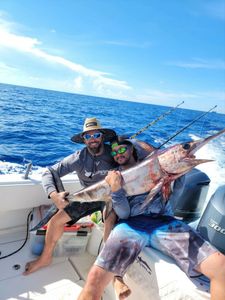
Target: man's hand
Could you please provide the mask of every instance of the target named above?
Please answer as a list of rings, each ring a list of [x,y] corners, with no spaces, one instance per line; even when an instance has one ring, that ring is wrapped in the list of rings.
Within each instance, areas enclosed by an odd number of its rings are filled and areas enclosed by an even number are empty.
[[[106,177],[105,176],[105,181],[110,185],[112,193],[113,192],[115,192],[119,190],[120,188],[121,190],[122,177],[120,172],[118,171],[112,170],[114,171],[109,171]]]
[[[62,192],[58,193],[55,191],[50,194],[50,198],[51,198],[58,209],[62,209],[66,207],[68,204],[69,203],[67,199],[66,201],[66,196],[70,195],[69,194],[69,192]]]

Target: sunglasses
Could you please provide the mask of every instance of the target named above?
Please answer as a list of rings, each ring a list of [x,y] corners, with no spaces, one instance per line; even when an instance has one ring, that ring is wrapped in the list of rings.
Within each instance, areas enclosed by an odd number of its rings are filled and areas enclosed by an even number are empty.
[[[91,139],[92,138],[97,139],[101,137],[102,137],[102,133],[100,132],[99,132],[92,134],[92,135],[87,133],[83,135],[84,139],[87,140]]]
[[[128,148],[129,147],[123,147],[119,148],[116,152],[115,150],[111,152],[111,154],[114,158],[117,154],[122,154],[126,152]]]

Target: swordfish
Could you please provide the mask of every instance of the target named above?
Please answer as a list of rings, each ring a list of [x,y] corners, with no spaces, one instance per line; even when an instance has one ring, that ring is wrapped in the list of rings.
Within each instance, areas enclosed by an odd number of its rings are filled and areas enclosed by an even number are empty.
[[[194,155],[199,149],[212,140],[225,133],[225,128],[215,134],[203,139],[181,143],[182,144],[177,144],[164,149],[156,149],[141,162],[130,168],[121,172],[122,178],[122,186],[128,196],[140,194],[147,192],[149,193],[143,205],[146,206],[160,190],[165,200],[169,199],[170,191],[170,186],[171,182],[185,174],[200,164],[212,161],[208,159],[196,159]],[[66,198],[70,201],[86,202],[101,201],[107,202],[111,200],[111,196],[110,187],[105,180],[103,180],[90,186],[72,194]],[[33,228],[30,230],[36,230],[46,224],[58,209],[53,205],[42,220]]]

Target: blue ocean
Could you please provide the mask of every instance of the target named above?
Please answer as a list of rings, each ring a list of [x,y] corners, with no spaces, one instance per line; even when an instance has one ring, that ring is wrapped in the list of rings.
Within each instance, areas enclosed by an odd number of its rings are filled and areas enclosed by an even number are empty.
[[[23,173],[26,165],[31,161],[33,165],[32,172],[42,172],[44,167],[51,165],[83,146],[73,143],[70,139],[74,134],[82,131],[83,122],[85,118],[94,116],[100,119],[104,127],[113,129],[119,134],[124,134],[131,136],[157,118],[171,109],[170,107],[117,100],[32,88],[4,84],[0,84],[0,107],[1,111],[0,126],[0,137],[1,141],[0,152],[0,174]],[[140,134],[137,138],[149,142],[158,147],[178,131],[204,112],[197,111],[184,109],[180,107]],[[186,129],[164,146],[166,147],[172,144],[209,136],[225,127],[225,115],[214,112],[211,112]],[[210,172],[217,184],[224,183],[225,147],[225,135],[224,135],[211,142],[198,152],[201,157],[212,159],[216,162],[205,164],[202,168]]]

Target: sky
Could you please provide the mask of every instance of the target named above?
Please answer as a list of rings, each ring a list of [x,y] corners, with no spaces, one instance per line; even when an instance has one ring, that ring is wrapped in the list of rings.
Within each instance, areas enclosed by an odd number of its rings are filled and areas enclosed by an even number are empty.
[[[217,112],[225,114],[225,0],[44,0],[32,1],[28,0],[0,0],[0,82],[25,86],[124,100],[169,106],[175,106],[184,100],[183,108],[206,111],[217,104]]]

